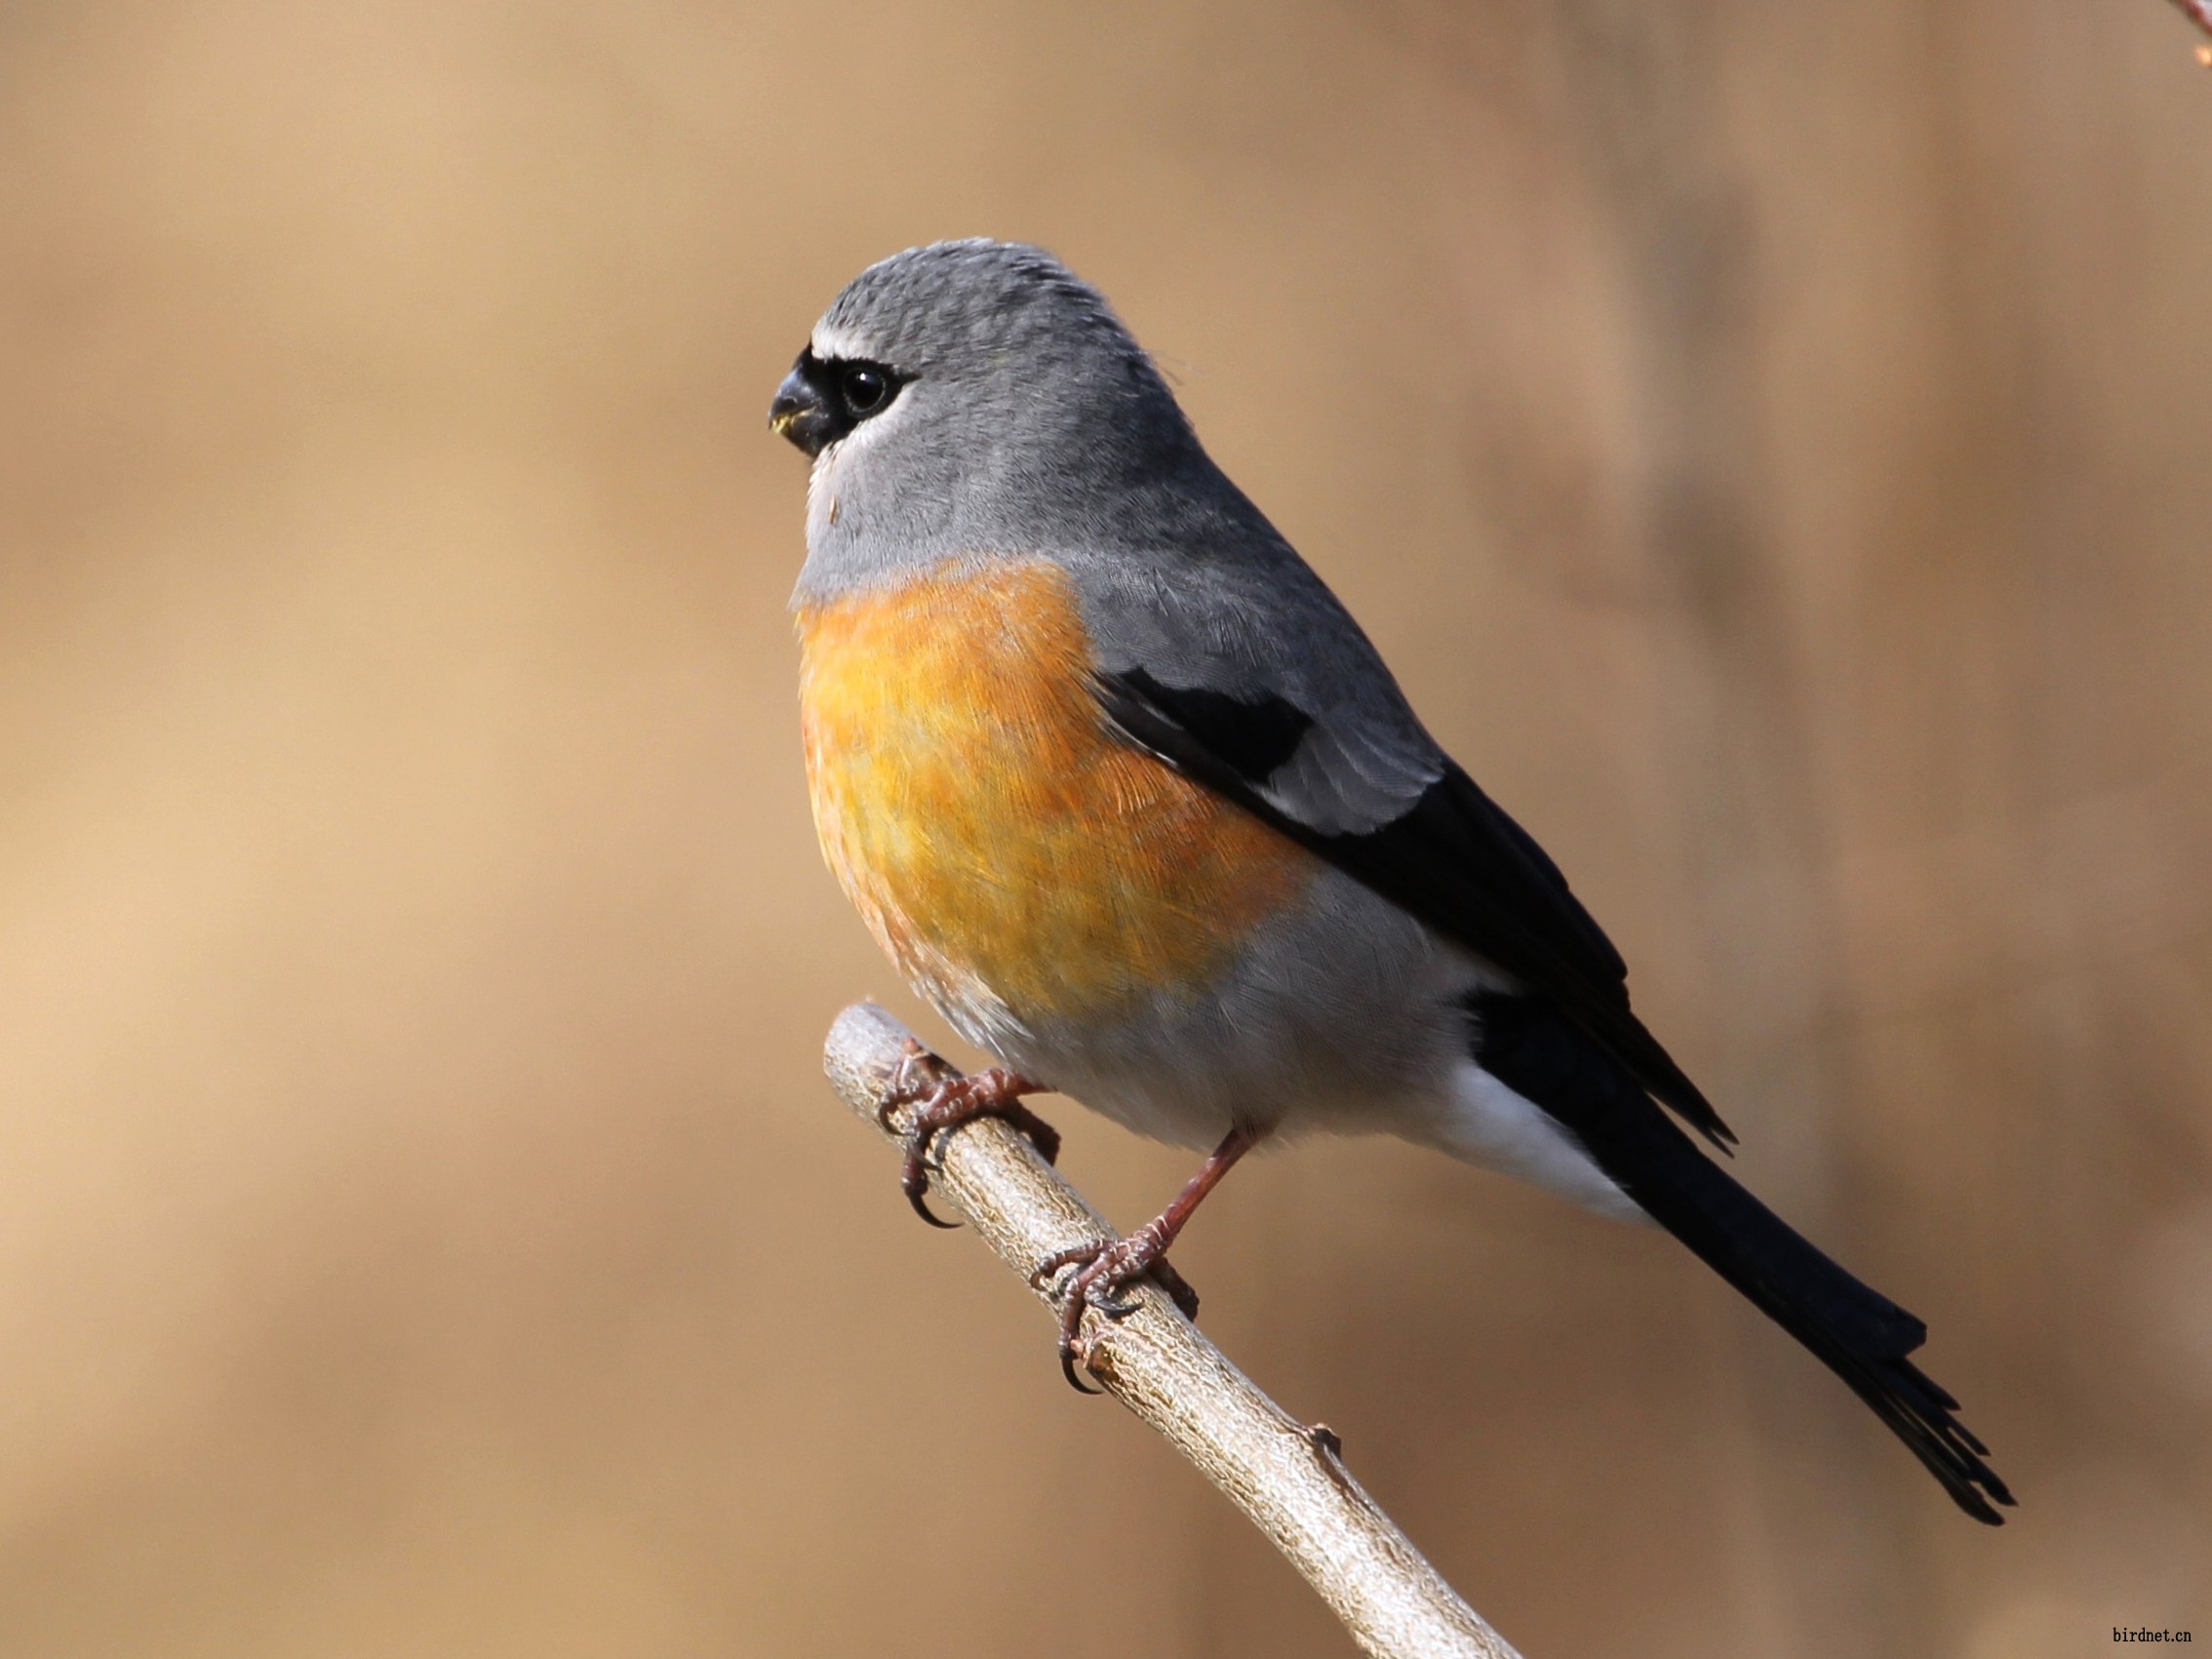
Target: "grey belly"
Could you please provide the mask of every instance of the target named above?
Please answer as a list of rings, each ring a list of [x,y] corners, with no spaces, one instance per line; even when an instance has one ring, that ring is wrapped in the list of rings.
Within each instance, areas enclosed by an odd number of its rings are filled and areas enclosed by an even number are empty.
[[[945,1010],[975,1040],[1013,1067],[1149,1137],[1183,1145],[1211,1146],[1236,1123],[1274,1131],[1393,1132],[1431,1140],[1435,1114],[1447,1108],[1453,1071],[1466,1065],[1470,1025],[1459,1002],[1478,984],[1500,983],[1496,975],[1349,878],[1329,870],[1317,879],[1303,905],[1262,928],[1231,968],[1200,992],[1155,993],[1101,1025],[1023,1019],[1020,1010]]]
[[[1026,1020],[1007,1007],[945,1008],[948,1017],[1005,1063],[1146,1136],[1173,1144],[1210,1148],[1236,1124],[1292,1137],[1303,1132],[1390,1133],[1545,1188],[1608,1217],[1647,1219],[1560,1125],[1477,1065],[1465,1001],[1474,989],[1513,989],[1501,972],[1436,935],[1349,878],[1330,870],[1317,881],[1305,906],[1263,928],[1232,969],[1201,992],[1154,995],[1111,1022],[1081,1025]]]

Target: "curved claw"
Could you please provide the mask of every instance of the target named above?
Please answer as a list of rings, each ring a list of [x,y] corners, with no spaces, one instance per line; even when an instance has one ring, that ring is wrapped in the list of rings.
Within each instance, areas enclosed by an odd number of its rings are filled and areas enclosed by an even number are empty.
[[[919,1217],[932,1227],[944,1230],[957,1230],[961,1224],[941,1219],[930,1210],[924,1200],[928,1186],[926,1168],[919,1155],[909,1150],[901,1174],[900,1188]]]
[[[928,1208],[924,1193],[919,1191],[906,1194],[912,1208],[921,1219],[932,1227],[942,1230],[960,1230],[961,1223],[941,1219]]]
[[[1060,1360],[1064,1377],[1080,1395],[1094,1396],[1104,1394],[1104,1390],[1086,1385],[1080,1377],[1077,1370],[1078,1357],[1073,1349],[1063,1346],[1060,1352]]]
[[[1029,1275],[1032,1285],[1040,1285],[1063,1267],[1079,1266],[1074,1278],[1056,1293],[1061,1365],[1070,1385],[1089,1394],[1075,1372],[1076,1356],[1085,1347],[1082,1323],[1086,1308],[1095,1308],[1104,1320],[1120,1320],[1136,1311],[1138,1303],[1123,1293],[1134,1281],[1148,1274],[1188,1319],[1196,1316],[1199,1300],[1189,1284],[1165,1259],[1193,1211],[1235,1164],[1257,1143],[1262,1131],[1238,1124],[1229,1132],[1173,1202],[1154,1219],[1124,1238],[1075,1245],[1047,1257]]]
[[[1019,1103],[1019,1093],[1036,1090],[1040,1086],[998,1067],[970,1079],[955,1076],[938,1081],[918,1081],[917,1071],[933,1061],[926,1049],[910,1039],[876,1115],[886,1128],[893,1126],[893,1114],[903,1105],[915,1108],[906,1136],[900,1187],[919,1216],[932,1226],[949,1230],[959,1224],[938,1219],[922,1202],[932,1166],[942,1168],[942,1151],[951,1132],[979,1117],[994,1116],[1008,1121],[1050,1164],[1059,1152],[1059,1136],[1051,1126]]]
[[[1082,1393],[1099,1393],[1081,1382],[1076,1369],[1084,1311],[1094,1310],[1105,1320],[1120,1321],[1138,1311],[1141,1303],[1123,1292],[1146,1276],[1189,1318],[1194,1317],[1199,1299],[1188,1284],[1160,1254],[1164,1242],[1151,1226],[1124,1239],[1091,1242],[1068,1247],[1042,1261],[1029,1273],[1029,1284],[1041,1289],[1062,1271],[1071,1268],[1078,1270],[1057,1296],[1061,1337],[1059,1350],[1064,1376]]]

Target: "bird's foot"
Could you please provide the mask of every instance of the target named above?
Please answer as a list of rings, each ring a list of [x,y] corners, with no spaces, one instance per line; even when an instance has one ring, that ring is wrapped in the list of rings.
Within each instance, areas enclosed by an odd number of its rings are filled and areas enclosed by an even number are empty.
[[[1196,1321],[1199,1295],[1165,1258],[1172,1235],[1162,1217],[1120,1240],[1086,1242],[1058,1252],[1039,1264],[1030,1277],[1032,1284],[1043,1285],[1070,1268],[1077,1269],[1061,1294],[1059,1313],[1059,1356],[1067,1381],[1081,1393],[1097,1393],[1083,1382],[1077,1368],[1079,1361],[1087,1368],[1086,1345],[1082,1334],[1083,1314],[1090,1308],[1109,1320],[1119,1320],[1135,1311],[1137,1304],[1120,1294],[1129,1284],[1148,1275],[1189,1319]]]
[[[1043,1086],[1004,1068],[994,1067],[975,1075],[944,1078],[928,1075],[939,1064],[920,1044],[910,1039],[880,1110],[878,1119],[888,1126],[895,1110],[912,1106],[900,1180],[901,1189],[920,1217],[934,1227],[950,1228],[958,1224],[940,1220],[926,1205],[931,1148],[949,1131],[981,1117],[1000,1117],[1027,1138],[1048,1165],[1056,1162],[1061,1138],[1053,1127],[1020,1102],[1023,1094],[1043,1092]]]

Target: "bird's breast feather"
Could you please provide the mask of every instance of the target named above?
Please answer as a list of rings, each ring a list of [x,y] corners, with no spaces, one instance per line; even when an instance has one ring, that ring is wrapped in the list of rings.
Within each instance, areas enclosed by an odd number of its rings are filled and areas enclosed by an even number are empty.
[[[1095,655],[1069,574],[1042,559],[961,563],[800,610],[803,725],[812,808],[825,857],[882,944],[918,987],[940,1002],[1003,1004],[1020,1017],[1059,1017],[1208,981],[1234,960],[1251,931],[1301,893],[1320,866],[1310,853],[1232,803],[1113,736],[1094,695]]]

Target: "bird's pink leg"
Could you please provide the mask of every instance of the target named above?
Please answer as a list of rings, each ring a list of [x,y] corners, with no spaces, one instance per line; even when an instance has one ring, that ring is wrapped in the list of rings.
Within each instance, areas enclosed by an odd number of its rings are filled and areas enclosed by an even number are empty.
[[[1157,1217],[1121,1240],[1081,1244],[1046,1259],[1032,1274],[1032,1283],[1043,1284],[1067,1267],[1081,1266],[1064,1293],[1060,1310],[1060,1359],[1068,1381],[1081,1392],[1090,1392],[1077,1375],[1076,1363],[1082,1358],[1081,1320],[1087,1306],[1110,1318],[1123,1318],[1134,1305],[1118,1299],[1116,1293],[1130,1282],[1149,1273],[1190,1319],[1196,1317],[1199,1299],[1164,1258],[1198,1206],[1244,1154],[1260,1141],[1264,1131],[1241,1126],[1233,1127],[1169,1205]]]

